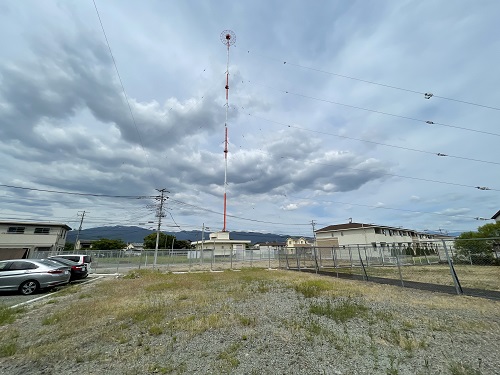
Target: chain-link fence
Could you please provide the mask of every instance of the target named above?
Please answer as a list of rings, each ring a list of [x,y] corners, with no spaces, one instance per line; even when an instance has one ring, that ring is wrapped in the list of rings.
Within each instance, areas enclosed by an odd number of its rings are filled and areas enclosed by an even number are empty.
[[[60,253],[54,252],[35,252],[33,256],[40,259],[61,254],[78,254],[91,255],[91,273],[99,274],[122,273],[133,269],[156,268],[166,271],[177,271],[182,272],[186,271],[209,270],[217,271],[227,269],[233,269],[245,267],[274,268],[280,268],[278,250],[269,249],[229,250],[221,254],[215,253],[209,249],[201,250],[185,249],[159,249],[158,251],[152,250],[87,250],[65,251]]]
[[[382,246],[364,245],[349,245],[338,247],[323,247],[301,248],[289,250],[283,249],[280,254],[282,268],[319,273],[339,277],[363,280],[414,288],[452,293],[485,296],[500,299],[500,239],[489,238],[487,239],[459,240],[444,240],[426,241],[425,245],[415,244],[411,245],[393,244]]]

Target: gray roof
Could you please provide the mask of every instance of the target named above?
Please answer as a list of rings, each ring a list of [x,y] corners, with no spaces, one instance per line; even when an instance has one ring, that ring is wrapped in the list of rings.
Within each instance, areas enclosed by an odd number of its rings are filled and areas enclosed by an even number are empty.
[[[63,223],[47,222],[38,222],[32,221],[34,222],[26,221],[6,221],[0,220],[0,225],[11,225],[15,226],[19,225],[24,226],[35,226],[56,227],[61,227],[68,230],[69,230],[73,229],[67,225]]]

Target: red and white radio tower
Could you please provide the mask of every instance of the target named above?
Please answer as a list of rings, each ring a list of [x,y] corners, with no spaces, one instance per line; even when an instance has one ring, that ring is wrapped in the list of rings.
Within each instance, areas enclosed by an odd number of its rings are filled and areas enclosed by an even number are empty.
[[[227,166],[228,144],[228,130],[227,126],[228,118],[228,109],[229,107],[228,102],[229,80],[229,54],[230,46],[234,44],[236,40],[236,37],[234,32],[230,30],[224,30],[220,36],[221,42],[227,46],[227,58],[226,81],[225,89],[226,91],[226,101],[225,108],[226,106],[225,117],[225,139],[224,156],[225,160],[224,181],[224,201],[223,232],[226,232],[226,202],[227,196],[226,192],[227,184]]]

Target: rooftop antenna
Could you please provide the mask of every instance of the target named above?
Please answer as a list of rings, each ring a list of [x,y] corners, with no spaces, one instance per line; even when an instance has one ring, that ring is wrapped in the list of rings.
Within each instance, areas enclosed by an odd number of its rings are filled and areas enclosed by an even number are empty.
[[[225,89],[226,91],[225,118],[225,139],[224,156],[225,160],[224,179],[224,206],[223,227],[222,231],[226,233],[226,202],[227,196],[226,192],[227,186],[227,165],[228,143],[228,129],[227,125],[228,119],[228,110],[229,106],[228,102],[229,80],[229,54],[230,46],[234,44],[236,40],[236,36],[234,32],[230,30],[224,30],[220,35],[221,42],[227,46],[227,58],[226,81]]]

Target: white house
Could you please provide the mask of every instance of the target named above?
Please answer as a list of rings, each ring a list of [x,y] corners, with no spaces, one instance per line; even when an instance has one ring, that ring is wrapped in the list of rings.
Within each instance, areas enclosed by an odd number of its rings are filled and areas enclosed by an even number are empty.
[[[303,249],[304,248],[309,248],[313,245],[313,241],[311,241],[308,239],[304,237],[291,237],[287,238],[286,246],[286,250],[288,254],[296,253],[296,249],[299,248]]]
[[[75,246],[75,250],[92,249],[92,245],[95,240],[90,240],[80,239],[76,242]]]
[[[213,255],[217,257],[228,257],[246,249],[246,246],[252,242],[249,240],[231,240],[228,232],[218,232],[210,233],[209,240],[197,241],[192,242],[191,244],[196,250],[213,251]]]
[[[264,242],[260,243],[256,243],[254,246],[254,250],[255,249],[266,252],[273,251],[277,251],[282,250],[286,247],[286,243],[276,242]]]
[[[58,252],[63,250],[65,245],[67,233],[71,228],[65,224],[59,223],[33,222],[0,221],[0,259],[32,258],[36,256],[36,252],[42,251],[47,252]]]
[[[144,250],[144,244],[142,243],[128,243],[126,249],[129,250],[133,250],[140,251]]]
[[[500,210],[495,214],[493,215],[491,219],[495,220],[497,223],[500,222]]]

